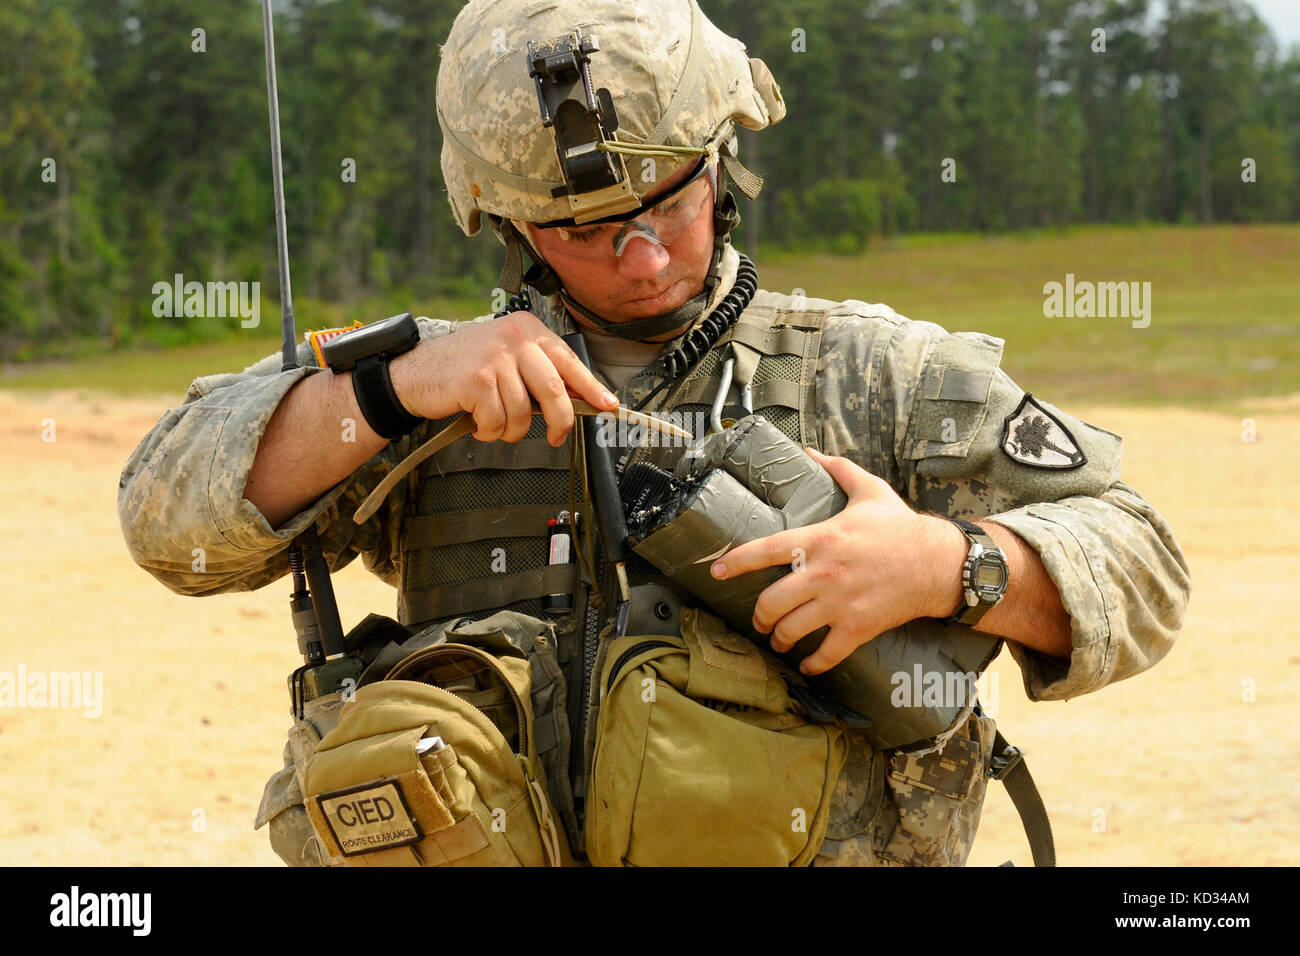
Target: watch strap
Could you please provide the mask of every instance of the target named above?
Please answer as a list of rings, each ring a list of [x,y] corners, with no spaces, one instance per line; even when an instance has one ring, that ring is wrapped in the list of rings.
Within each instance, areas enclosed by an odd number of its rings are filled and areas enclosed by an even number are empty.
[[[372,430],[389,440],[403,437],[425,420],[410,413],[400,402],[393,387],[389,371],[389,357],[381,354],[358,359],[352,373],[354,393],[361,411]]]
[[[955,524],[966,534],[968,538],[978,542],[986,549],[997,549],[996,543],[986,532],[976,524],[961,518],[948,518],[951,522]]]

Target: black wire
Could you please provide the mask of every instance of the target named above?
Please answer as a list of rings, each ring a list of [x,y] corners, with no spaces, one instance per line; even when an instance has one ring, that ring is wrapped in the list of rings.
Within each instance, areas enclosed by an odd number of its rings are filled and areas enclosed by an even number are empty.
[[[531,304],[528,297],[527,288],[522,290],[521,294],[509,296],[504,307],[501,311],[494,313],[493,318],[500,318],[517,311],[531,311]]]
[[[657,361],[655,371],[664,379],[633,408],[639,410],[671,383],[677,380],[715,346],[749,304],[757,290],[758,276],[754,263],[743,252],[738,252],[739,260],[735,282],[729,292],[712,312],[691,330],[682,345]],[[526,286],[519,295],[511,295],[502,310],[494,314],[495,319],[517,311],[532,311]]]
[[[757,271],[753,262],[743,253],[739,253],[739,263],[735,281],[729,292],[713,311],[690,332],[681,346],[659,360],[657,372],[666,377],[635,406],[633,410],[640,410],[657,394],[684,374],[708,352],[735,323],[741,313],[749,304],[757,289]]]

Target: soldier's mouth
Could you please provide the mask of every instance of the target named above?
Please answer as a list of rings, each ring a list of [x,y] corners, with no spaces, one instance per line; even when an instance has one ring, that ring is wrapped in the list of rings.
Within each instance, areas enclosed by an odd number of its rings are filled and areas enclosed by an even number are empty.
[[[640,304],[652,305],[657,304],[669,297],[669,293],[673,292],[681,283],[684,279],[680,279],[675,281],[666,287],[660,292],[650,296],[632,299],[627,301],[625,305],[642,305]]]

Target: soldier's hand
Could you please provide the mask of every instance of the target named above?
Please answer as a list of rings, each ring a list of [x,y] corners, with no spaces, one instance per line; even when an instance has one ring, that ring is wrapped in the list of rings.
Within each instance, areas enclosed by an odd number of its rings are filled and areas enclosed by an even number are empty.
[[[960,568],[966,552],[961,531],[944,519],[915,512],[887,483],[847,459],[808,451],[825,468],[850,497],[846,508],[827,520],[747,542],[723,555],[714,565],[714,576],[723,580],[763,567],[793,564],[794,570],[763,590],[755,606],[753,625],[760,633],[772,633],[771,648],[780,654],[789,650],[803,637],[824,626],[831,628],[819,647],[799,665],[805,674],[819,674],[845,659],[849,654],[884,631],[920,617],[947,616],[960,599]]]
[[[531,400],[535,398],[547,422],[548,441],[554,446],[562,445],[575,420],[570,397],[578,397],[603,410],[613,410],[618,402],[580,361],[570,348],[532,313],[520,311],[490,321],[470,324],[448,335],[421,341],[418,346],[394,360],[390,367],[396,394],[409,411],[424,418],[441,419],[462,410],[472,414],[476,427],[473,436],[480,441],[520,441],[528,431],[533,416]]]

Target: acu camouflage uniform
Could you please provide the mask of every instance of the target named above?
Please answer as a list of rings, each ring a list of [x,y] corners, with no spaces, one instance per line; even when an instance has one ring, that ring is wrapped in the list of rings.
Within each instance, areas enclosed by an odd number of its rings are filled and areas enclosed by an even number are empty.
[[[1000,369],[1002,340],[907,320],[884,305],[791,297],[759,290],[740,322],[762,313],[779,327],[768,340],[816,344],[754,385],[755,411],[764,410],[763,389],[778,409],[768,416],[789,435],[851,460],[886,481],[916,508],[966,518],[991,518],[1018,533],[1040,556],[1071,619],[1072,654],[1062,661],[1011,644],[1032,700],[1067,699],[1138,673],[1164,657],[1180,625],[1190,585],[1186,563],[1165,519],[1120,478],[1120,438],[1049,407],[1086,453],[1087,463],[1066,471],[1017,462],[1001,449],[1005,419],[1018,410],[1023,394]],[[710,23],[692,0],[473,0],[462,10],[442,50],[436,101],[444,135],[442,167],[454,218],[468,236],[479,232],[482,213],[536,223],[569,217],[568,197],[550,192],[562,184],[552,131],[543,128],[525,62],[526,40],[555,37],[579,26],[602,41],[591,66],[594,86],[608,86],[621,123],[615,135],[636,199],[704,154],[752,199],[761,182],[736,161],[734,122],[757,131],[785,116],[781,93],[766,66]],[[242,494],[260,441],[277,404],[299,379],[319,372],[305,347],[297,369],[282,373],[278,353],[242,372],[201,377],[140,443],[123,470],[119,495],[121,523],[133,558],[175,592],[196,595],[260,588],[287,574],[287,546],[309,523],[317,523],[327,560],[336,570],[360,555],[368,569],[398,589],[413,587],[411,568],[432,566],[428,553],[409,549],[411,525],[442,504],[420,500],[443,452],[403,481],[369,520],[357,527],[351,517],[371,489],[432,431],[432,423],[387,447],[303,512],[275,529]],[[930,754],[881,753],[857,734],[835,789],[819,864],[885,865],[965,862],[978,822],[993,737],[993,720],[975,713]],[[277,848],[291,862],[320,862],[293,771],[287,767],[269,784],[258,823],[270,821]],[[484,468],[531,450],[496,442],[459,451]],[[576,331],[560,301],[554,295],[533,309],[558,334]],[[728,346],[724,338],[688,372],[687,391],[711,377]],[[705,315],[733,285],[739,257],[725,245],[720,280],[709,296]],[[633,406],[657,383],[643,372],[615,391]],[[502,218],[494,219],[509,252],[505,286],[518,279],[518,246]],[[423,620],[408,589],[398,610],[404,624]],[[451,333],[454,323],[421,319],[423,339]],[[191,570],[195,547],[207,554],[204,572]],[[647,179],[646,149],[659,159]],[[545,434],[538,418],[529,438]]]
[[[1186,562],[1163,516],[1120,478],[1120,438],[1044,404],[1071,432],[1089,460],[1074,470],[1050,470],[1019,463],[1001,449],[1004,420],[1016,410],[1024,395],[999,367],[1003,341],[976,333],[948,333],[933,323],[909,321],[883,305],[794,298],[760,290],[750,305],[774,308],[781,321],[797,325],[802,312],[826,312],[811,393],[815,439],[825,453],[843,456],[882,478],[918,509],[969,518],[990,518],[1018,533],[1040,556],[1071,619],[1072,657],[1061,661],[1011,643],[1031,700],[1060,700],[1091,692],[1147,669],[1169,650],[1180,624],[1191,585]],[[123,470],[119,495],[120,521],[135,560],[177,593],[199,595],[260,588],[287,573],[287,544],[312,521],[317,522],[328,562],[337,570],[361,554],[367,569],[401,589],[403,564],[420,556],[403,550],[403,530],[419,480],[403,482],[363,526],[350,517],[374,485],[429,433],[429,425],[386,448],[306,510],[275,530],[241,494],[267,422],[283,396],[311,367],[281,373],[278,353],[241,372],[196,379],[182,405],[169,411],[138,447]],[[923,755],[876,752],[857,734],[833,798],[828,834],[816,863],[863,865],[964,863],[981,814],[994,721],[975,713],[938,751]],[[313,863],[312,839],[290,774],[280,774],[280,790],[268,793],[261,819],[277,816]],[[538,308],[539,317],[559,334],[576,328],[553,297]],[[656,382],[645,374],[634,376],[618,394],[623,403],[635,404]],[[454,323],[420,319],[422,338],[448,334]],[[735,278],[736,253],[728,248],[719,297]],[[206,550],[206,571],[192,571],[192,548]],[[707,370],[726,346],[720,343],[696,368]],[[304,347],[299,361],[314,360]]]

